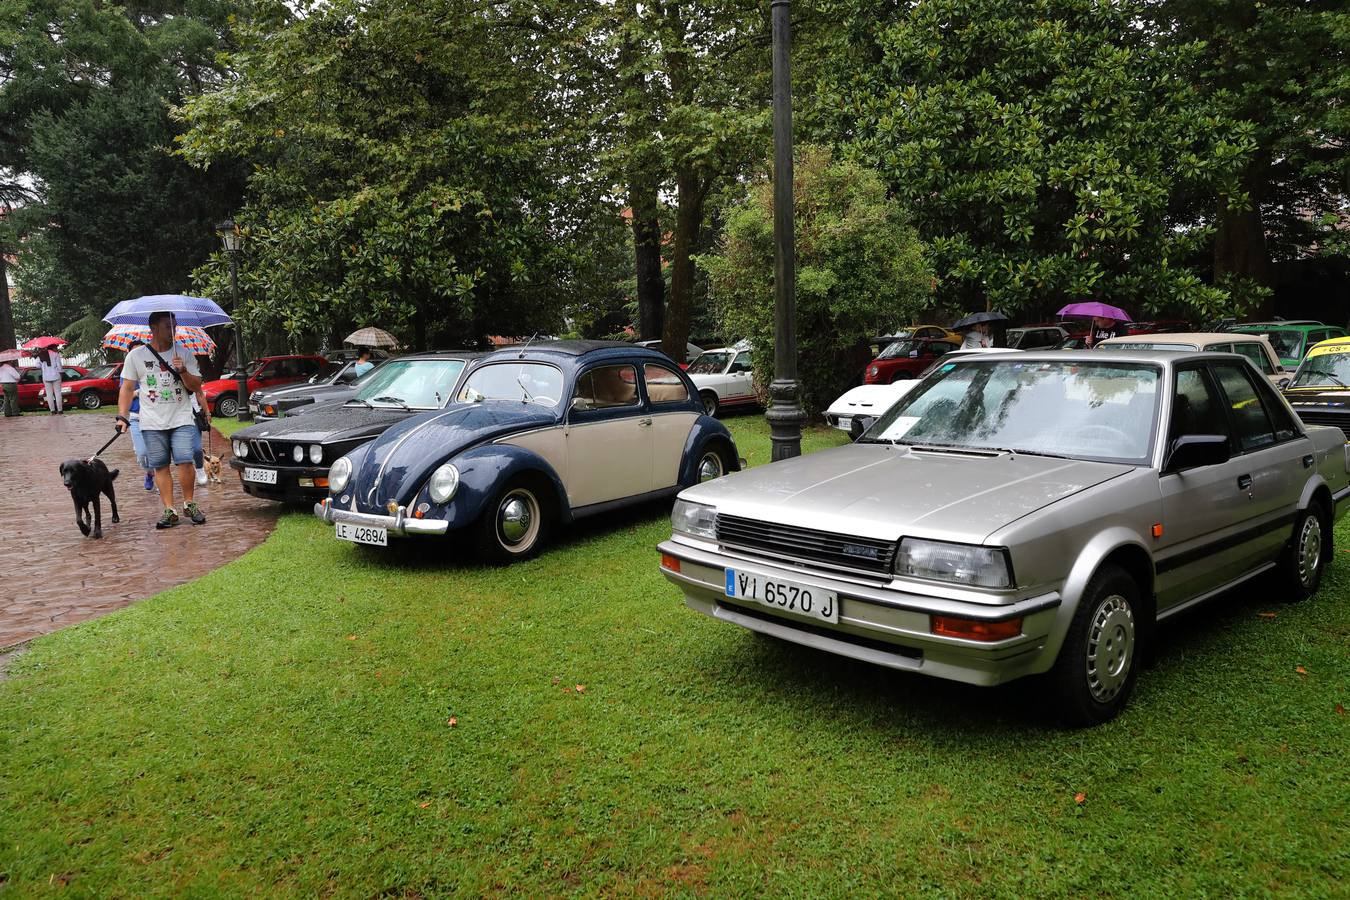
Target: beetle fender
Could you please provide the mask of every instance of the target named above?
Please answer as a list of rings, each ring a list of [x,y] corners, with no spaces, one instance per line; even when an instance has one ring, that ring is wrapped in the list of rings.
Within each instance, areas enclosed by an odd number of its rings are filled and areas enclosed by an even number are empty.
[[[731,460],[727,471],[739,471],[740,465],[735,442],[726,426],[716,419],[706,415],[700,415],[691,429],[684,448],[679,474],[679,484],[684,488],[698,483],[697,466],[700,458],[710,443],[723,441]]]
[[[1064,638],[1091,579],[1101,566],[1110,558],[1122,552],[1148,561],[1148,573],[1132,572],[1140,582],[1140,592],[1146,603],[1147,620],[1137,623],[1143,635],[1152,634],[1154,611],[1152,601],[1154,576],[1152,558],[1142,537],[1127,527],[1114,526],[1096,535],[1082,548],[1061,589],[1061,603],[1057,611],[1055,623],[1051,628],[1037,671],[1047,671],[1057,659]],[[1146,583],[1139,577],[1144,574],[1148,575]],[[1125,564],[1128,572],[1135,567]]]
[[[563,522],[571,522],[571,512],[565,488],[558,474],[542,457],[526,449],[506,444],[485,444],[470,449],[448,460],[460,471],[459,487],[447,504],[441,505],[432,502],[425,486],[420,489],[414,505],[430,504],[425,518],[446,520],[451,531],[470,525],[480,516],[484,507],[506,482],[517,476],[528,473],[536,475],[552,485],[559,515]]]

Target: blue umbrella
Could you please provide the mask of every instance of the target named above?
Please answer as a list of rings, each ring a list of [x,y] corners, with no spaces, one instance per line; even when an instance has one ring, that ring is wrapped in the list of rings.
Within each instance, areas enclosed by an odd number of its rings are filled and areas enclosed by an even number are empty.
[[[104,321],[112,325],[126,324],[133,325],[147,325],[150,314],[160,311],[173,313],[177,324],[204,327],[232,323],[232,318],[210,299],[180,295],[165,294],[144,296],[120,302],[104,317]]]

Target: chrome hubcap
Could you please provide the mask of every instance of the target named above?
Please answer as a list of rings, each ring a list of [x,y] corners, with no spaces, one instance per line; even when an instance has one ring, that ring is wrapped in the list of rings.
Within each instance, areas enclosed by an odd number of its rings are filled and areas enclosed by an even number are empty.
[[[1306,588],[1312,587],[1319,568],[1322,550],[1322,533],[1320,521],[1315,515],[1309,515],[1305,521],[1298,541],[1298,574],[1302,585]]]
[[[1121,595],[1112,595],[1104,600],[1095,610],[1089,630],[1086,659],[1086,675],[1091,694],[1098,702],[1108,702],[1121,690],[1130,672],[1135,636],[1135,626],[1130,605]]]
[[[705,455],[700,462],[698,472],[699,481],[704,482],[721,477],[724,473],[721,458],[717,453],[713,452]]]
[[[515,548],[529,543],[537,531],[538,508],[534,496],[522,489],[516,489],[504,497],[499,507],[497,518],[497,532],[504,546]]]
[[[237,405],[235,401],[228,399],[221,401],[220,408],[221,415],[226,417],[235,415],[237,412]]]

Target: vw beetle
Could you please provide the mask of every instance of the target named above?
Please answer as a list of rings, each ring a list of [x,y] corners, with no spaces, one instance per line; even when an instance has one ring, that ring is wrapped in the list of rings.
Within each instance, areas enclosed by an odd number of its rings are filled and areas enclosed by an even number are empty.
[[[733,439],[724,425],[704,413],[695,385],[664,354],[622,342],[557,341],[500,351],[484,357],[460,383],[454,402],[443,410],[413,417],[336,461],[329,471],[329,496],[315,506],[316,517],[335,525],[336,538],[384,547],[391,537],[465,535],[481,557],[500,564],[528,558],[540,550],[551,527],[624,506],[673,496],[682,489],[742,468]]]

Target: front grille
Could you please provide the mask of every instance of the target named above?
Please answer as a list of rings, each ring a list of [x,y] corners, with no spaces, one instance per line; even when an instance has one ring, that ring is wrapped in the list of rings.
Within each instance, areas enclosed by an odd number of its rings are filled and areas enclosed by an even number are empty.
[[[1350,413],[1335,413],[1306,411],[1296,408],[1296,412],[1301,420],[1308,425],[1325,425],[1340,428],[1350,441]]]
[[[865,573],[889,578],[897,546],[895,542],[852,536],[725,515],[718,515],[716,529],[718,541],[728,547],[772,559],[789,559],[826,568]]]
[[[251,439],[248,443],[250,454],[249,458],[258,462],[280,466],[301,467],[310,465],[307,454],[302,462],[298,463],[293,460],[292,454],[295,444],[291,443],[273,442],[265,440]]]

